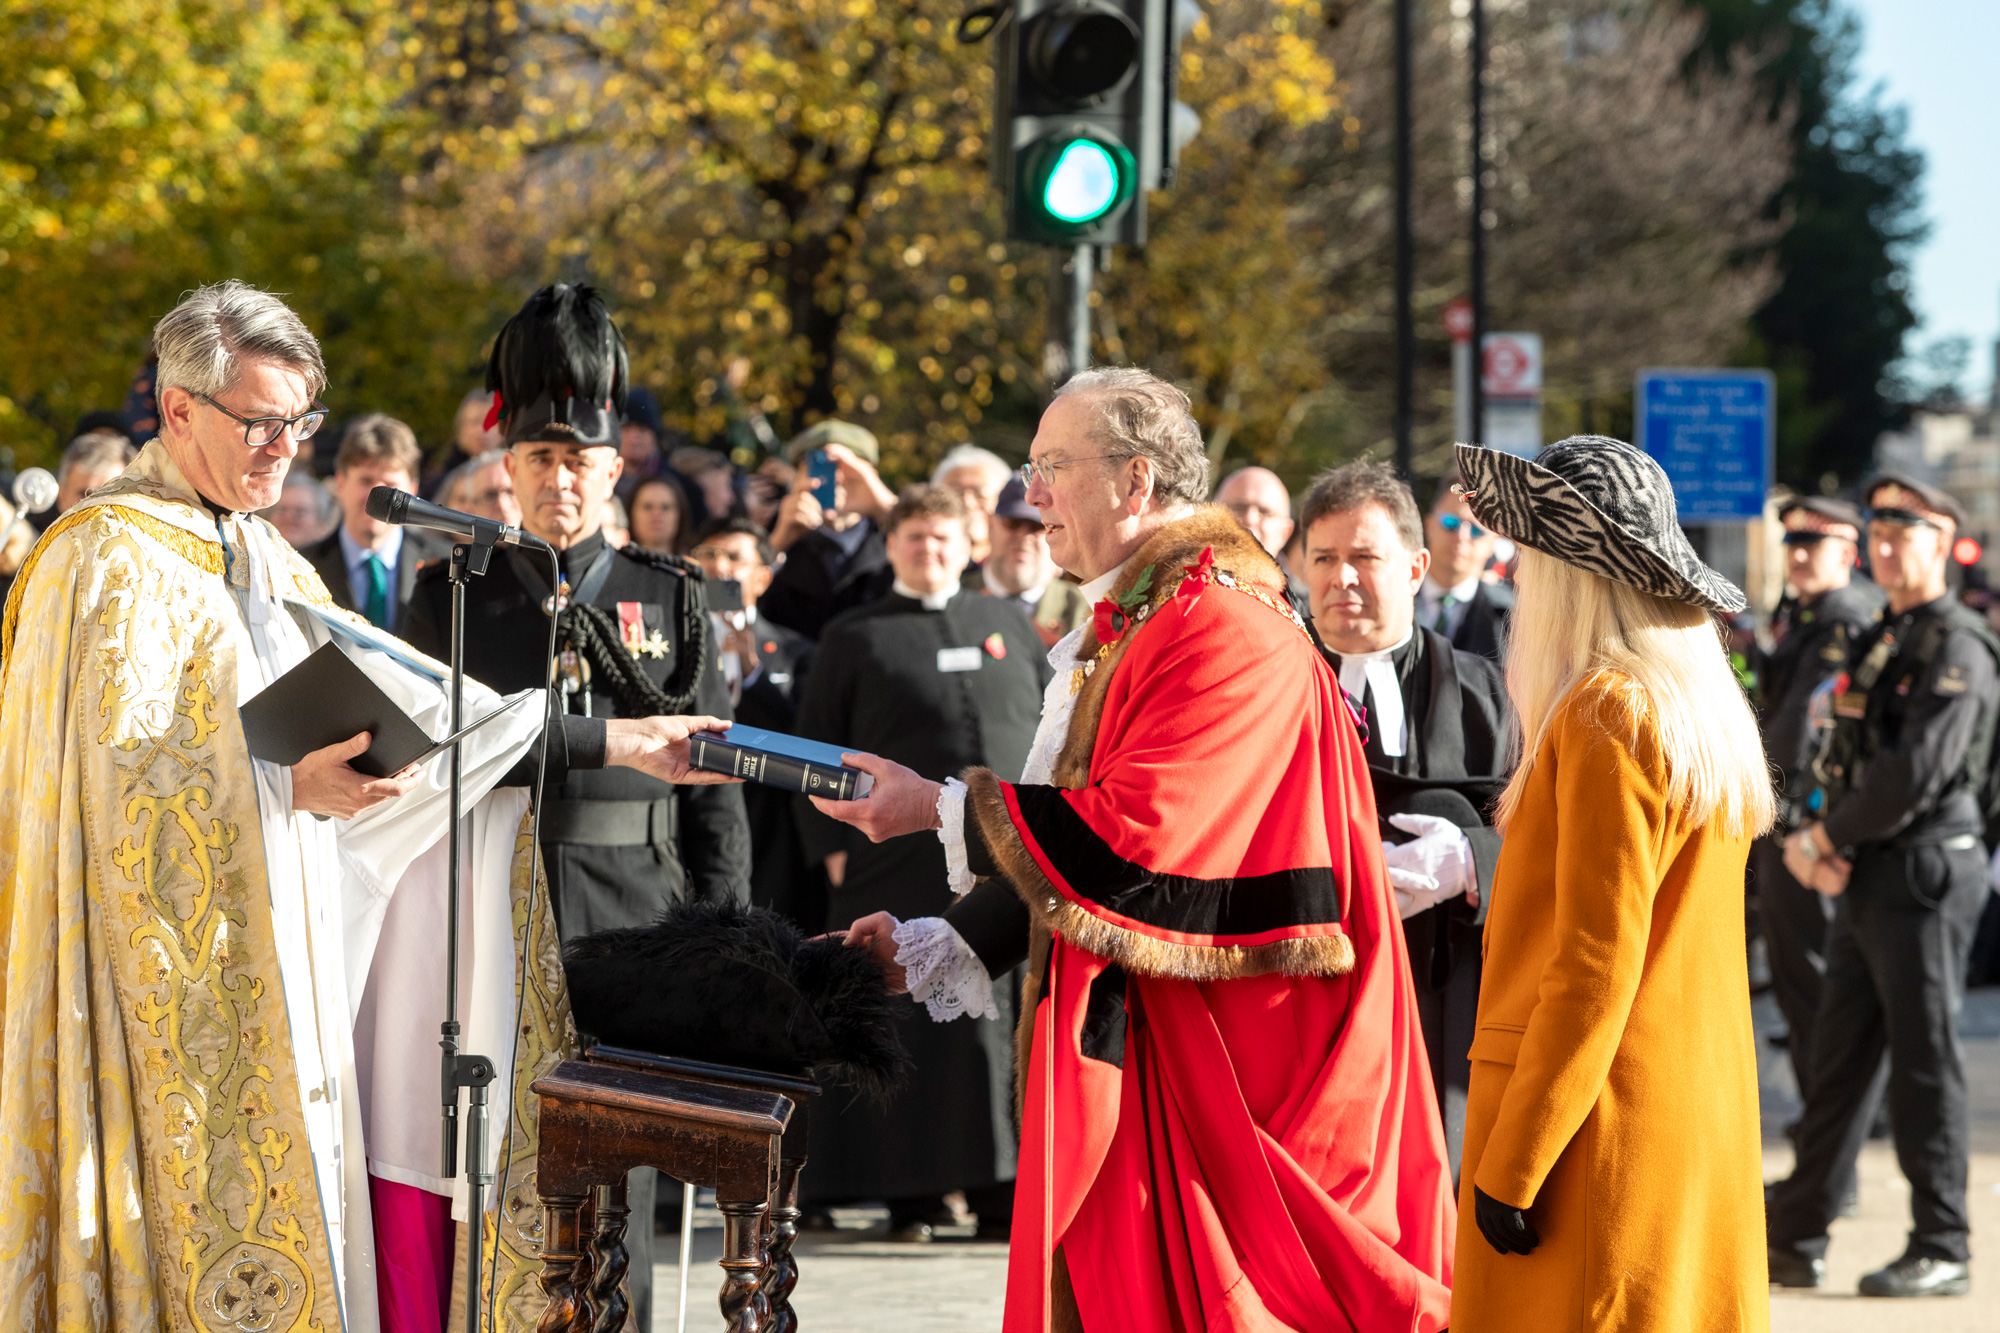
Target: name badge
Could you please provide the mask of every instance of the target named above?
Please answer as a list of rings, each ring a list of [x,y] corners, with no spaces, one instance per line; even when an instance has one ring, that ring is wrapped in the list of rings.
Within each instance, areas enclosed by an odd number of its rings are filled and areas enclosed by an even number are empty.
[[[937,670],[942,673],[952,673],[980,670],[982,662],[981,649],[977,646],[942,648],[937,652]]]

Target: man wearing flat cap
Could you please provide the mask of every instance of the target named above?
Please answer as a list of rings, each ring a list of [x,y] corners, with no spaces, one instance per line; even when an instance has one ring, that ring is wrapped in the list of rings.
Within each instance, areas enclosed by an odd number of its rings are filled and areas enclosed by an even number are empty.
[[[1863,1296],[1962,1295],[1970,1291],[1967,1194],[1969,1123],[1965,1079],[1953,1025],[1962,1000],[1969,945],[1986,892],[1983,795],[1991,763],[2000,640],[1946,588],[1949,552],[1966,515],[1951,495],[1908,477],[1885,473],[1866,486],[1867,538],[1875,576],[1889,602],[1883,622],[1858,642],[1848,668],[1825,687],[1833,731],[1816,765],[1806,820],[1785,842],[1783,861],[1793,876],[1834,901],[1834,913],[1793,1174],[1772,1190],[1768,1214],[1771,1279],[1782,1286],[1821,1286],[1829,1224],[1854,1181],[1856,1158],[1883,1092],[1877,1069],[1888,1052],[1886,1091],[1900,1167],[1910,1182],[1913,1223],[1904,1255],[1860,1280]]]
[[[1781,505],[1778,516],[1784,530],[1786,595],[1772,615],[1773,644],[1760,670],[1759,715],[1765,750],[1781,776],[1780,832],[1759,839],[1752,851],[1751,874],[1770,963],[1774,995],[1788,1027],[1792,1065],[1801,1088],[1810,1070],[1812,1028],[1819,1001],[1832,902],[1794,879],[1783,865],[1782,837],[1810,818],[1806,805],[1815,784],[1811,770],[1824,734],[1811,726],[1809,716],[1815,690],[1848,666],[1852,647],[1879,621],[1884,598],[1877,586],[1855,570],[1865,519],[1856,507],[1832,498],[1796,497]]]

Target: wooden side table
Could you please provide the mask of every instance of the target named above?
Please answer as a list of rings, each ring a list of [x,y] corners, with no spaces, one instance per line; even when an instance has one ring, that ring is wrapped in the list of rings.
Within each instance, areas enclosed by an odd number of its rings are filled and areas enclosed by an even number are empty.
[[[798,1113],[820,1090],[809,1081],[598,1046],[583,1060],[566,1061],[532,1085],[541,1100],[537,1182],[544,1215],[542,1286],[549,1300],[537,1333],[621,1333],[629,1310],[621,1289],[628,1265],[625,1174],[636,1166],[652,1166],[690,1185],[714,1188],[724,1221],[723,1286],[719,1303],[728,1333],[789,1333],[798,1326],[788,1300],[798,1275],[790,1247],[796,1234],[799,1173],[805,1162],[805,1116]],[[590,1218],[590,1245],[584,1246],[585,1217]]]

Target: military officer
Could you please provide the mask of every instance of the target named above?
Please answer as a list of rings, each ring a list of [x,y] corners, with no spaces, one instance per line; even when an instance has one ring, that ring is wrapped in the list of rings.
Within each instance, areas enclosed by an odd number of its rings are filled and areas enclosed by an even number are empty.
[[[1793,1175],[1773,1188],[1768,1221],[1772,1281],[1788,1286],[1820,1286],[1830,1223],[1847,1189],[1882,1086],[1878,1073],[1886,1049],[1888,1099],[1899,1165],[1910,1183],[1913,1223],[1904,1255],[1860,1280],[1861,1294],[1897,1297],[1964,1294],[1970,1289],[1967,1199],[1969,1125],[1966,1083],[1954,1029],[1972,934],[1988,888],[1981,839],[1996,704],[2000,640],[1948,593],[1946,574],[1951,545],[1966,515],[1951,495],[1910,478],[1884,474],[1867,488],[1869,550],[1889,607],[1882,623],[1858,644],[1850,673],[1831,682],[1834,736],[1818,763],[1818,812],[1787,839],[1783,856],[1792,876],[1834,899],[1835,911]]]
[[[499,334],[488,375],[524,528],[556,549],[561,568],[553,587],[547,557],[510,546],[495,551],[486,574],[470,579],[466,594],[464,657],[467,674],[504,693],[544,685],[550,615],[560,616],[556,685],[565,715],[602,718],[695,713],[730,719],[730,699],[714,652],[699,566],[635,546],[612,548],[602,535],[608,504],[622,468],[618,406],[625,388],[626,358],[622,338],[590,288],[558,284],[538,291]],[[540,810],[544,859],[559,931],[564,941],[605,929],[647,925],[677,898],[748,900],[749,837],[741,789],[734,785],[678,788],[625,768],[591,769],[553,748],[588,729],[552,726],[549,786]],[[656,1172],[642,1168],[629,1179],[630,1290],[636,1329],[650,1328],[651,1221]],[[413,592],[405,635],[413,645],[442,658],[448,651],[451,586],[443,563],[425,568]],[[533,782],[532,765],[507,781]]]

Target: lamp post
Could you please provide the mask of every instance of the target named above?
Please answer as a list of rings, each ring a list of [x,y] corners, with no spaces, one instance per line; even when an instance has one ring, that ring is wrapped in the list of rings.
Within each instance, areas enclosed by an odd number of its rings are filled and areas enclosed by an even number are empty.
[[[1414,272],[1413,182],[1412,35],[1412,0],[1395,0],[1395,304],[1396,376],[1394,426],[1395,467],[1399,475],[1409,480],[1413,467],[1414,361],[1415,345],[1413,298]]]
[[[1472,163],[1470,254],[1470,295],[1472,310],[1472,342],[1473,368],[1470,389],[1472,443],[1484,442],[1484,342],[1488,329],[1486,228],[1485,224],[1487,161],[1485,126],[1486,21],[1485,0],[1470,0],[1470,108]]]

